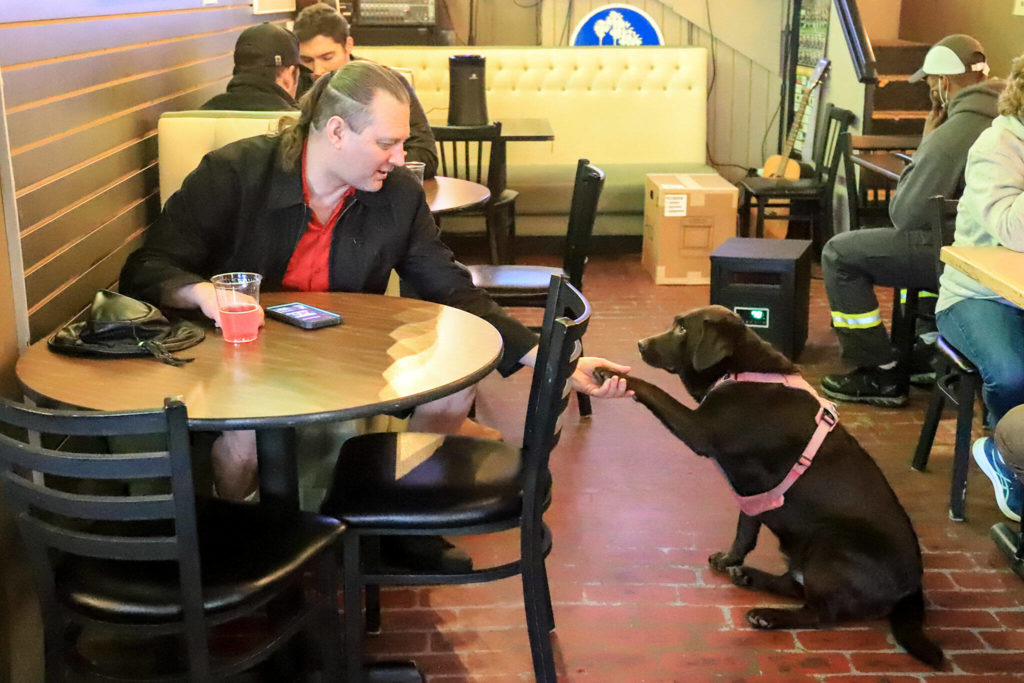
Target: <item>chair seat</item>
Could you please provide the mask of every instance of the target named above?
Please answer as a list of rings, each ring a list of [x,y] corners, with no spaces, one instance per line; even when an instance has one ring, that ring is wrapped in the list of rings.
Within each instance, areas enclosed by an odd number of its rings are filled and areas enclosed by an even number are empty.
[[[299,567],[338,539],[344,529],[337,520],[310,513],[286,512],[267,507],[212,499],[197,499],[197,514],[204,606],[209,613],[222,612],[249,601],[273,594]],[[59,566],[59,598],[75,611],[104,621],[128,623],[151,623],[171,622],[182,619],[179,584],[176,567],[172,562],[126,562],[69,555]]]
[[[975,374],[978,372],[976,366],[965,356],[940,335],[935,340],[937,350],[948,358],[963,373]]]
[[[522,295],[528,293],[538,293],[546,300],[551,276],[565,274],[562,268],[554,267],[519,265],[502,265],[498,266],[482,265],[472,265],[468,267],[474,285],[486,290],[494,296],[499,297],[503,294],[514,295]]]
[[[405,432],[401,433],[373,433],[349,439],[341,448],[330,492],[321,507],[323,513],[342,520],[350,528],[405,528],[421,530],[490,523],[519,518],[524,472],[520,449],[497,441],[467,437]]]
[[[800,179],[792,180],[755,177],[741,179],[740,184],[747,192],[759,197],[770,196],[797,198],[812,198],[820,196],[825,191],[825,184],[815,179]]]

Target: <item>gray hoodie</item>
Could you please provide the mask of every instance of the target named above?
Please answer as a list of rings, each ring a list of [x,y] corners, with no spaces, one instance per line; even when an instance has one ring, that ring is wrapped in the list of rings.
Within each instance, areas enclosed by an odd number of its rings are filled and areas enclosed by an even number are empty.
[[[922,140],[911,161],[901,175],[889,207],[890,218],[896,229],[930,231],[931,210],[928,200],[931,196],[942,195],[948,198],[959,198],[964,191],[964,172],[969,148],[998,114],[997,99],[1004,86],[1002,81],[991,80],[959,90],[950,101],[947,110],[947,119]]]
[[[954,242],[955,246],[1005,246],[1015,251],[1024,251],[1024,123],[1015,116],[998,116],[988,130],[984,131],[970,150],[966,171],[966,187],[959,203]],[[955,269],[946,267],[941,277],[939,298],[935,310],[942,310],[966,298],[995,299],[1007,305],[1013,305],[976,281]]]

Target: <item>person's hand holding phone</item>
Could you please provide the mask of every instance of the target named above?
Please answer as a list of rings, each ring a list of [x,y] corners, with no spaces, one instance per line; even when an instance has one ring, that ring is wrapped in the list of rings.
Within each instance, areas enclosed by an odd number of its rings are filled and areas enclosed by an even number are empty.
[[[929,89],[929,95],[931,103],[931,109],[925,121],[923,135],[927,135],[947,120],[947,110],[937,86]]]

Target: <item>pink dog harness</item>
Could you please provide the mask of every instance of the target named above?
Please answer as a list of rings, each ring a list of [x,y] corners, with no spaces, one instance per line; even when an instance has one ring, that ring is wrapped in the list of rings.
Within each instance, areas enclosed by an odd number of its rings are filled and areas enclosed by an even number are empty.
[[[745,372],[724,375],[707,391],[709,393],[723,384],[733,382],[779,383],[791,388],[808,392],[819,402],[820,407],[815,417],[816,429],[800,457],[782,481],[770,490],[759,494],[744,496],[734,493],[741,510],[745,515],[752,516],[781,507],[784,503],[784,495],[807,469],[810,465],[824,440],[838,422],[838,416],[835,404],[825,400],[798,374],[765,373]]]

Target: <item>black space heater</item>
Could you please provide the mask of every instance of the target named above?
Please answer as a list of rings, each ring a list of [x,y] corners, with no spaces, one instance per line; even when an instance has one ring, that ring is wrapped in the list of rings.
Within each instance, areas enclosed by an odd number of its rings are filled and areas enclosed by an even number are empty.
[[[448,126],[464,126],[483,125],[489,122],[486,105],[485,86],[485,57],[478,55],[451,55],[449,59],[450,82],[449,93]]]

